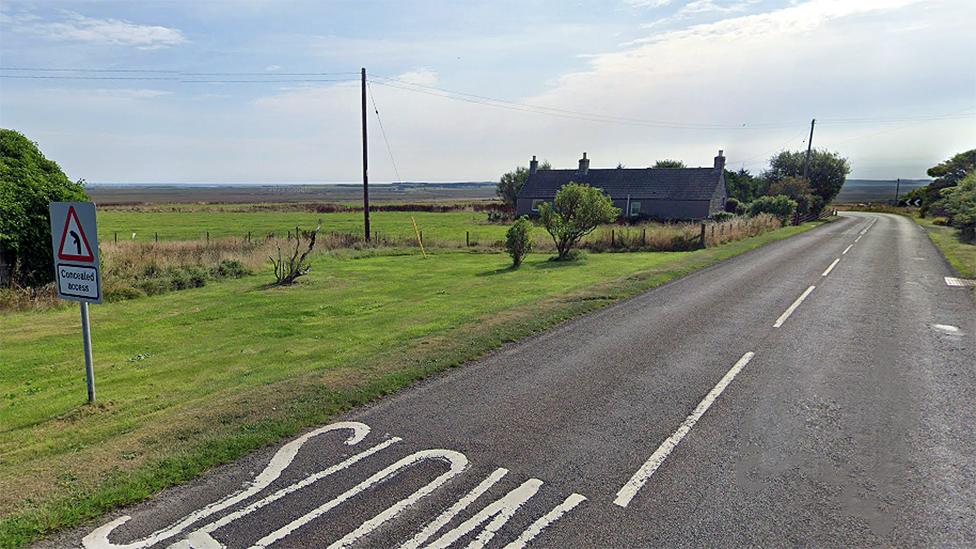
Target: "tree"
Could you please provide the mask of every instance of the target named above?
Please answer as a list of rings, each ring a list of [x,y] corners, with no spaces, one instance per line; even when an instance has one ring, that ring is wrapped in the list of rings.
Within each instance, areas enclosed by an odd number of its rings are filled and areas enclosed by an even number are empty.
[[[654,164],[653,168],[686,168],[685,164],[681,160],[667,159],[659,160]]]
[[[558,253],[556,260],[566,259],[571,249],[585,236],[597,228],[600,224],[613,222],[620,214],[620,209],[613,206],[611,198],[598,189],[585,184],[570,182],[562,187],[556,194],[554,203],[543,203],[539,209],[540,217],[543,225],[552,237]]]
[[[13,262],[16,268],[13,277],[20,283],[31,287],[53,281],[54,270],[48,204],[54,201],[80,201],[88,200],[82,185],[69,180],[56,163],[45,158],[36,145],[19,132],[7,129],[0,129],[0,252]]]
[[[726,186],[729,197],[734,198],[741,202],[746,203],[750,202],[756,198],[760,193],[760,188],[761,180],[755,177],[747,169],[741,169],[737,172],[733,172],[725,169]]]
[[[808,175],[809,183],[813,194],[820,197],[825,205],[830,203],[840,190],[850,172],[850,167],[848,161],[837,154],[822,150],[812,150]],[[787,177],[801,177],[804,173],[804,166],[806,162],[806,151],[783,151],[771,157],[769,169],[763,173],[763,177],[771,184]]]
[[[526,254],[530,253],[532,246],[531,234],[532,224],[525,215],[516,220],[506,233],[506,250],[512,258],[513,264],[513,268],[518,268],[521,264]]]
[[[945,188],[941,191],[943,198],[934,205],[946,214],[949,223],[960,230],[960,235],[964,241],[976,241],[976,168],[959,181],[956,186]]]
[[[778,218],[782,224],[787,225],[796,210],[797,202],[781,194],[776,196],[763,196],[752,202],[749,206],[748,212],[750,216],[756,216],[762,214],[769,214]]]
[[[797,209],[801,214],[812,213],[819,213],[824,204],[819,196],[813,194],[808,181],[802,178],[794,177],[787,177],[778,181],[771,182],[767,190],[767,196],[783,195],[793,200],[797,203]]]
[[[976,171],[976,148],[955,155],[926,171],[929,176],[936,178],[926,186],[913,191],[909,199],[921,198],[920,212],[922,216],[928,215],[930,208],[942,200],[942,190],[956,186],[969,173]],[[936,208],[937,215],[947,213]]]
[[[514,170],[506,173],[502,175],[497,186],[496,193],[509,208],[515,209],[517,201],[517,195],[523,186],[528,177],[529,173],[528,169],[524,167],[518,167]]]
[[[520,166],[509,172],[502,175],[496,189],[496,193],[510,209],[515,209],[517,202],[517,195],[523,186],[529,175],[529,169]],[[543,160],[537,169],[540,171],[552,169],[549,161]]]

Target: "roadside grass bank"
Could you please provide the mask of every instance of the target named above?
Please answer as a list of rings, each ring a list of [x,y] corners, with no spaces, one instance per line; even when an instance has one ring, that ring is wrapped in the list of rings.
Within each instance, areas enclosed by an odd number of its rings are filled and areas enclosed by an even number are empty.
[[[912,216],[915,221],[924,228],[929,238],[940,250],[955,270],[963,277],[976,280],[976,242],[966,242],[961,239],[959,231],[953,227],[936,224],[936,220],[932,218],[923,218]]]
[[[693,252],[590,254],[575,262],[551,263],[545,254],[533,254],[519,270],[508,269],[508,257],[499,253],[436,252],[426,261],[415,255],[384,255],[378,250],[346,251],[317,257],[307,281],[287,288],[264,289],[264,278],[252,276],[176,293],[92,307],[96,380],[100,401],[96,406],[84,406],[84,382],[76,310],[17,313],[0,317],[0,542],[0,546],[22,546],[47,533],[82,523],[121,506],[144,500],[164,488],[192,479],[208,470],[424,378],[569,319],[766,244],[810,229],[820,223],[811,223]]]

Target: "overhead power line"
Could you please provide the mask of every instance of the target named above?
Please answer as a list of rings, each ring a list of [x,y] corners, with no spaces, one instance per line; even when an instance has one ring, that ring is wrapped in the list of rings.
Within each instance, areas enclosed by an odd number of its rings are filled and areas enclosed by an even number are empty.
[[[403,180],[400,174],[383,124],[373,96],[372,88],[367,82],[367,88],[370,100],[372,104],[384,141],[386,144],[393,168],[398,182],[402,182]]]

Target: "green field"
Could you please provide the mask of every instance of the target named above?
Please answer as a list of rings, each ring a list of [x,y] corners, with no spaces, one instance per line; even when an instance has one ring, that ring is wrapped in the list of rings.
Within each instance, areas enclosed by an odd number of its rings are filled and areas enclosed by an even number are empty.
[[[285,211],[160,211],[144,212],[128,209],[106,209],[98,213],[99,238],[103,241],[114,239],[117,232],[120,240],[131,239],[134,232],[137,240],[153,240],[157,232],[160,240],[189,240],[204,239],[208,231],[211,238],[244,237],[250,230],[253,239],[273,232],[282,237],[297,226],[305,230],[313,229],[321,219],[323,231],[363,234],[363,212],[324,213]],[[503,240],[508,224],[487,224],[487,214],[481,212],[462,211],[442,213],[420,212],[370,212],[371,231],[379,233],[380,237],[415,238],[411,217],[415,219],[425,242],[442,241],[460,243],[465,242],[465,232],[469,231],[472,241],[489,242]]]
[[[704,250],[667,253],[590,254],[575,262],[553,263],[534,253],[518,271],[509,270],[505,254],[442,251],[425,260],[414,253],[393,256],[394,251],[339,252],[317,256],[312,273],[293,287],[267,288],[268,272],[185,291],[92,307],[95,370],[99,405],[84,405],[85,389],[77,308],[9,314],[0,319],[0,518],[0,546],[22,544],[46,532],[95,517],[119,505],[131,503],[308,426],[327,421],[330,416],[561,321],[764,244],[813,227],[807,224]],[[221,227],[223,222],[181,217],[142,221],[144,228],[167,219],[173,231],[189,235],[203,226]],[[99,214],[103,231],[127,218]],[[453,218],[468,214],[428,214]]]

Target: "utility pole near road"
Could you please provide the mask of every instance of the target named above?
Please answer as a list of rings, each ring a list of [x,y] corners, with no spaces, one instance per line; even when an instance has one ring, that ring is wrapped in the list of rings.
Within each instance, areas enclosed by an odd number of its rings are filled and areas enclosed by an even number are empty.
[[[808,149],[807,149],[803,172],[803,178],[808,180],[810,157],[811,157],[812,143],[814,129],[815,123],[815,119],[812,119],[811,122],[810,132],[808,142]]]
[[[367,135],[367,97],[366,68],[361,68],[361,103],[362,125],[362,153],[363,175],[363,196],[364,218],[364,233],[366,242],[370,242],[371,238],[369,214],[368,175],[368,158]]]
[[[896,182],[895,204],[896,207],[898,204],[898,200],[900,188],[900,178],[898,178]]]

